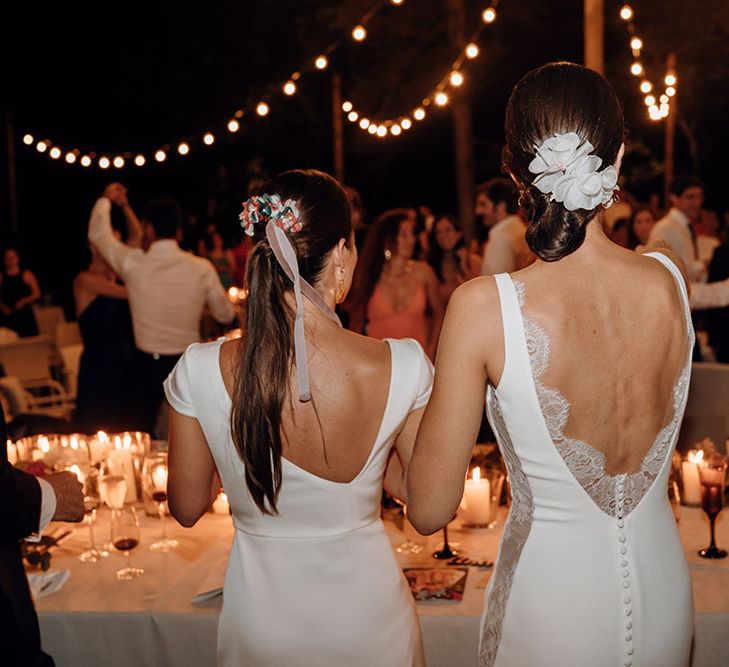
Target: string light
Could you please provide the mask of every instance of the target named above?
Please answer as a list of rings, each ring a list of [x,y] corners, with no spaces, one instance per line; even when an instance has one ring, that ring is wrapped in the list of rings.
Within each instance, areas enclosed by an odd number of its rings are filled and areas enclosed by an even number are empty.
[[[638,51],[642,49],[643,45],[642,41],[639,37],[635,37],[631,39],[630,45],[633,50]]]
[[[404,0],[391,0],[391,4],[396,6],[400,6],[403,4]]]
[[[155,154],[155,160],[160,163],[164,162],[166,159],[166,152],[162,150],[158,150]]]
[[[256,112],[260,117],[266,116],[269,112],[269,107],[267,103],[262,101],[261,100],[256,107]]]
[[[378,127],[376,124],[370,124],[367,129],[368,132],[373,135],[377,133]]]
[[[61,157],[62,151],[57,147],[52,147],[49,154],[52,159],[57,159]]]
[[[234,133],[238,131],[240,127],[240,125],[238,121],[234,119],[232,119],[228,122],[227,127],[227,129],[232,133]]]
[[[666,89],[666,94],[668,97],[672,97],[676,95],[676,91],[675,87],[669,85]]]
[[[665,76],[664,81],[667,87],[668,86],[673,86],[677,83],[677,79],[675,75],[670,73]]]
[[[403,130],[407,130],[411,128],[412,124],[412,121],[408,118],[403,118],[400,124]]]
[[[651,95],[647,95],[645,98],[645,105],[649,107],[655,105],[656,101],[656,100],[655,96]]]
[[[290,96],[296,94],[296,85],[293,80],[288,80],[284,85],[282,89],[285,95]]]
[[[426,113],[424,109],[420,107],[413,112],[413,116],[416,120],[421,121],[426,117]]]
[[[496,19],[496,11],[493,7],[489,7],[483,11],[482,15],[482,19],[484,23],[488,24],[493,23]]]
[[[462,85],[464,81],[464,77],[461,73],[457,71],[453,71],[450,76],[450,82],[454,87],[458,87]]]
[[[469,43],[465,50],[466,57],[469,59],[474,59],[478,57],[480,51],[478,45],[474,43]]]
[[[377,127],[377,136],[381,137],[385,137],[386,136],[388,132],[387,127],[383,126],[385,125],[381,125]]]
[[[76,162],[77,158],[76,154],[72,152],[68,152],[65,157],[65,161],[69,164],[72,164]]]
[[[397,136],[401,134],[402,130],[401,126],[399,124],[395,124],[390,127],[390,131],[392,135]]]
[[[352,103],[348,101],[345,101],[342,105],[342,110],[346,113],[352,111],[353,107]]]
[[[125,161],[122,156],[116,156],[113,161],[113,165],[114,167],[119,169],[123,167],[124,167]]]
[[[356,122],[359,117],[359,114],[355,111],[350,111],[347,116],[348,120],[351,122]]]
[[[145,165],[146,161],[145,157],[141,154],[139,154],[135,157],[134,162],[136,166],[141,167]]]
[[[645,80],[641,83],[640,88],[641,92],[646,93],[650,93],[653,88],[653,84],[649,81]]]
[[[188,154],[189,154],[190,149],[189,145],[185,142],[182,142],[178,145],[177,150],[179,154],[184,156]]]
[[[314,62],[315,66],[318,70],[323,70],[327,68],[328,64],[328,60],[326,56],[322,55],[321,55],[316,58],[315,63]]]
[[[620,12],[620,18],[627,22],[631,20],[634,14],[633,10],[631,6],[626,4],[621,7]]]
[[[34,140],[33,136],[29,134],[25,134],[23,138],[23,143],[26,145],[32,145],[34,141]]]
[[[352,30],[352,36],[355,41],[360,42],[364,41],[367,36],[367,32],[364,26],[358,25]]]
[[[366,118],[362,118],[359,122],[359,127],[364,130],[368,129],[370,125],[370,121]]]
[[[637,76],[641,75],[644,71],[643,67],[641,63],[636,61],[631,66],[631,70],[630,68],[631,73],[635,76]]]
[[[46,142],[42,141],[39,141],[36,146],[37,151],[41,153],[45,152],[47,150],[47,146]]]
[[[101,169],[108,169],[110,165],[110,160],[106,157],[101,157],[99,160],[98,164]]]
[[[204,144],[209,146],[213,144],[215,142],[215,138],[213,134],[209,132],[204,135],[203,140]]]
[[[448,104],[449,100],[448,95],[444,92],[440,92],[436,94],[434,99],[435,103],[439,106],[444,106]]]
[[[90,157],[86,155],[83,155],[80,161],[80,164],[84,167],[89,167],[92,163],[92,161]]]

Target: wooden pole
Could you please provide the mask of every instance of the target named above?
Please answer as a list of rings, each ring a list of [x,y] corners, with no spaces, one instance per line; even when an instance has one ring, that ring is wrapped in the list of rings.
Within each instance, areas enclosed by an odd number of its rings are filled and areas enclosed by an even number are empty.
[[[458,207],[458,214],[467,239],[471,239],[475,232],[475,221],[473,207],[475,185],[474,168],[472,121],[470,102],[467,89],[453,90],[451,111],[454,130],[454,151]],[[466,25],[466,14],[463,0],[448,0],[448,23],[450,44],[454,49],[464,49],[467,42]]]
[[[332,76],[332,114],[333,136],[333,155],[334,175],[340,183],[344,184],[344,152],[342,106],[341,83],[341,75],[335,72]]]
[[[670,203],[669,201],[670,185],[674,178],[675,164],[675,139],[677,116],[677,95],[670,100],[670,111],[666,119],[665,126],[664,149],[664,206],[668,209]],[[667,57],[666,68],[666,73],[675,73],[676,69],[676,57],[675,53],[669,53]]]
[[[604,0],[584,0],[584,62],[585,66],[598,72],[604,75]]]
[[[16,175],[15,146],[12,116],[12,112],[9,109],[6,113],[6,131],[8,174],[8,189],[10,221],[13,234],[17,236],[18,230],[17,182]]]

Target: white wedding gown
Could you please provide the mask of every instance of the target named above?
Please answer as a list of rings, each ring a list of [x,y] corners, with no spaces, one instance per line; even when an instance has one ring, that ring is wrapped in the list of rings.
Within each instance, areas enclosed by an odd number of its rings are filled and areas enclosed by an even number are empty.
[[[218,628],[218,664],[228,667],[415,667],[423,664],[421,635],[414,603],[380,519],[382,480],[390,450],[409,413],[425,404],[430,396],[433,370],[421,347],[413,340],[388,340],[392,360],[389,394],[379,431],[366,464],[350,483],[339,483],[320,478],[282,458],[282,483],[277,503],[279,515],[263,515],[251,499],[244,481],[244,467],[231,439],[229,424],[231,402],[219,370],[220,342],[190,345],[164,385],[167,397],[174,410],[200,421],[230,503],[235,533],[225,579],[223,605]]]
[[[693,336],[685,286],[676,266],[662,254],[651,254],[674,275],[685,315],[684,349],[677,350],[677,380],[666,414],[672,416],[654,440],[637,473],[609,475],[605,472],[605,455],[585,442],[564,435],[571,407],[559,390],[542,383],[552,356],[563,351],[525,307],[525,286],[505,274],[496,276],[503,321],[506,366],[497,388],[488,387],[487,410],[508,468],[513,501],[501,542],[497,563],[486,592],[479,655],[481,667],[631,667],[686,667],[689,663],[693,626],[692,591],[685,557],[667,495],[667,480],[687,396]]]

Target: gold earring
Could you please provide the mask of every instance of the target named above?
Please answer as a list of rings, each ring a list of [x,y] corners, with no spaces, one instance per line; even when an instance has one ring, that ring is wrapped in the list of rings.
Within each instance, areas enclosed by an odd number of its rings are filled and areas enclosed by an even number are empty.
[[[345,273],[344,269],[340,268],[337,288],[335,296],[335,301],[338,305],[343,301],[345,293],[345,286],[344,277]]]
[[[390,249],[385,249],[384,252],[384,256],[386,261],[390,261],[391,257],[392,257],[392,253]]]

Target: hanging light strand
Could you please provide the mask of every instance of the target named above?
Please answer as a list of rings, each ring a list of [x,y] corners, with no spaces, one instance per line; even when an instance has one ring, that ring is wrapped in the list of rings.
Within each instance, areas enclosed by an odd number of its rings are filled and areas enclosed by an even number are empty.
[[[623,0],[619,2],[619,18],[625,22],[628,35],[628,42],[632,57],[632,61],[629,73],[640,80],[639,89],[643,95],[649,118],[654,121],[659,121],[667,117],[671,111],[671,100],[677,93],[677,77],[675,72],[669,70],[665,73],[663,82],[664,92],[659,95],[656,87],[647,74],[642,56],[645,45],[644,39],[639,36],[635,23],[635,10],[631,4]]]
[[[193,153],[192,144],[208,147],[215,143],[217,138],[209,129],[160,146],[147,154],[137,151],[126,151],[114,153],[93,150],[83,151],[76,148],[68,149],[46,138],[40,139],[29,133],[24,134],[22,140],[24,145],[48,156],[55,161],[78,165],[85,168],[94,167],[106,170],[112,167],[119,169],[132,166],[141,167],[146,165],[167,163],[168,157],[185,157]],[[342,36],[308,59],[281,84],[271,85],[267,88],[267,92],[243,109],[238,109],[225,123],[223,132],[234,134],[240,130],[242,117],[266,117],[271,110],[271,98],[280,93],[289,98],[297,93],[302,75],[327,70],[332,54],[344,44],[353,41],[357,43],[365,41],[368,36],[367,24],[386,7],[401,7],[406,0],[379,0],[354,22],[353,27]],[[62,155],[66,156],[64,160],[59,159]]]
[[[357,109],[351,101],[347,100],[342,105],[342,110],[350,122],[364,132],[378,138],[383,138],[392,136],[399,137],[415,123],[427,118],[429,106],[446,107],[462,86],[466,80],[463,70],[466,62],[477,59],[481,53],[478,43],[484,30],[495,22],[498,17],[497,8],[500,0],[493,0],[481,11],[481,21],[438,83],[425,97],[411,107],[410,111],[398,116],[377,120],[370,118],[361,109]]]

